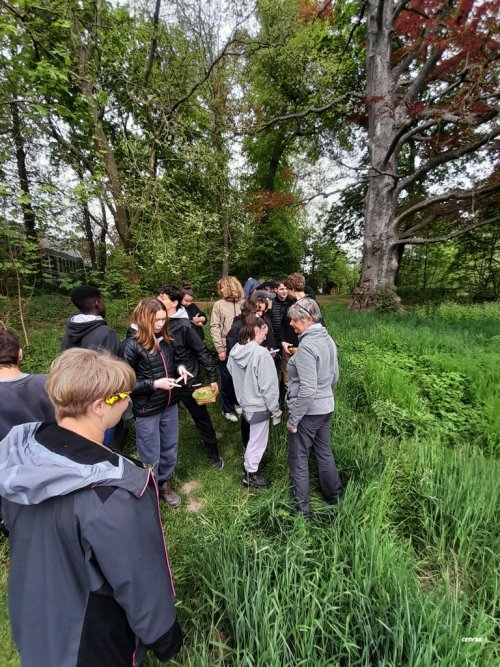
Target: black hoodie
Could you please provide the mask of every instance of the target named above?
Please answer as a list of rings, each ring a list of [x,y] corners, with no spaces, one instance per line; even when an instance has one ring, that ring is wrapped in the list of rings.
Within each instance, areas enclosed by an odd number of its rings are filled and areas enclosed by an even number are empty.
[[[98,350],[106,350],[117,356],[120,342],[118,334],[115,330],[108,326],[106,322],[102,317],[98,316],[79,314],[68,319],[66,332],[61,343],[61,351],[76,347]]]

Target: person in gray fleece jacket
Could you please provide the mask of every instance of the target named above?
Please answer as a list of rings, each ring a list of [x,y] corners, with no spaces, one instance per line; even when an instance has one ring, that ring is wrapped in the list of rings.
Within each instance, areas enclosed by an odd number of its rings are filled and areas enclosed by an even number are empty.
[[[267,325],[264,319],[252,313],[246,317],[238,335],[238,341],[231,350],[227,366],[232,377],[237,399],[243,411],[243,417],[250,425],[250,436],[245,450],[243,484],[248,487],[265,488],[271,484],[268,480],[258,475],[258,468],[267,445],[269,434],[269,416],[279,419],[281,412],[279,408],[279,386],[274,361],[268,350],[260,345],[267,336]]]
[[[303,297],[290,307],[288,314],[291,326],[299,338],[298,350],[288,363],[289,384],[286,400],[289,412],[287,427],[289,435],[289,446],[288,461],[290,469],[293,495],[295,500],[297,513],[310,517],[308,458],[311,447],[316,457],[321,491],[327,503],[336,505],[342,493],[342,486],[335,463],[330,443],[330,422],[334,407],[333,391],[337,383],[339,375],[336,348],[335,344],[324,326],[320,325],[321,313],[315,300]]]

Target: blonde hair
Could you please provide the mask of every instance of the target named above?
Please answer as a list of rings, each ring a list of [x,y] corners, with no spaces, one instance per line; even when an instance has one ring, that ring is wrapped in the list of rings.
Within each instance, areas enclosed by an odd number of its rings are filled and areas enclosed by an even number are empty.
[[[227,276],[222,278],[218,281],[217,286],[218,293],[223,299],[239,301],[243,296],[243,289],[241,284],[238,279],[233,276]]]
[[[60,355],[52,362],[46,384],[46,388],[49,398],[55,409],[57,421],[67,417],[77,417],[83,415],[89,406],[98,399],[104,399],[118,392],[127,392],[133,389],[136,379],[133,369],[123,361],[108,352],[77,348],[71,348]]]
[[[154,331],[154,326],[156,313],[160,311],[164,311],[166,315],[166,321],[160,333],[164,340],[171,341],[172,339],[168,331],[168,317],[165,306],[158,298],[148,297],[141,300],[134,310],[132,317],[133,322],[137,325],[138,329],[133,338],[143,347],[151,353],[154,353],[159,347],[158,340]]]

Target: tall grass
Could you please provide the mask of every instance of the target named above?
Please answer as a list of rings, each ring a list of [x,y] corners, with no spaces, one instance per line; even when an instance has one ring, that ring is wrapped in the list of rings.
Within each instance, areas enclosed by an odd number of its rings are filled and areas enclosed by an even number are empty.
[[[338,345],[341,373],[332,428],[332,447],[347,491],[341,503],[333,508],[325,505],[319,495],[316,472],[311,464],[313,522],[294,517],[289,499],[284,426],[272,430],[267,474],[274,482],[272,490],[252,495],[241,488],[241,448],[237,426],[222,420],[216,406],[210,407],[217,428],[226,465],[221,473],[210,467],[187,415],[182,413],[180,451],[175,483],[196,479],[201,486],[189,496],[206,504],[198,514],[181,510],[162,509],[178,597],[178,611],[186,637],[176,665],[309,666],[490,666],[498,659],[497,626],[499,593],[498,578],[498,487],[499,399],[499,306],[464,308],[448,304],[425,311],[420,308],[398,315],[359,314],[324,306],[325,321]],[[0,664],[15,665],[8,642],[0,651]],[[0,621],[5,628],[5,607],[0,606]],[[150,655],[145,663],[151,667],[160,664]],[[32,365],[42,364],[42,358],[32,358]]]

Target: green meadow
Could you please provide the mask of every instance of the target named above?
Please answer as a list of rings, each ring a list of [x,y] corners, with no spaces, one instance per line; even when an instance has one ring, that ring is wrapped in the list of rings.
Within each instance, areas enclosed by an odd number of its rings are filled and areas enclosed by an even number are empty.
[[[498,451],[500,428],[500,305],[465,306],[449,303],[411,308],[398,315],[349,312],[341,299],[322,304],[326,324],[338,347],[340,371],[332,429],[332,446],[346,492],[340,505],[330,508],[320,498],[313,463],[311,467],[313,518],[309,524],[294,516],[289,498],[286,433],[283,424],[271,430],[266,475],[274,482],[270,490],[251,494],[241,486],[242,453],[238,425],[222,420],[219,404],[209,406],[220,437],[225,466],[220,473],[210,466],[187,413],[183,409],[175,489],[183,491],[183,506],[177,510],[161,507],[178,600],[178,611],[186,642],[174,665],[198,667],[203,665],[274,666],[492,666],[498,659],[499,580],[498,575]],[[32,299],[27,310],[30,339],[24,369],[44,373],[58,349],[66,315],[73,312],[66,298],[48,296]],[[8,543],[0,539],[0,666],[19,665],[9,632],[6,598]],[[120,301],[108,305],[108,322],[124,333],[130,308]],[[161,664],[149,656],[148,667]],[[133,432],[127,445],[133,452]]]

